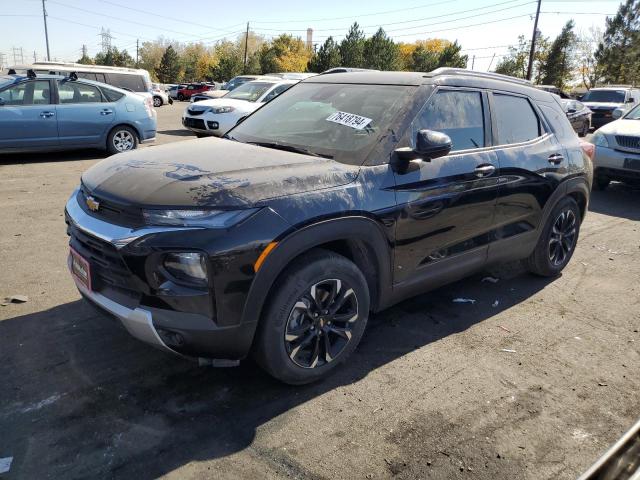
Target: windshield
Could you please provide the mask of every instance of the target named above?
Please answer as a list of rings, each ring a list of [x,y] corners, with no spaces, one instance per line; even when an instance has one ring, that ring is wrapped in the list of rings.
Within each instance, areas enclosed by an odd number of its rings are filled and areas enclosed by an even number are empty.
[[[254,113],[227,134],[229,138],[247,143],[268,143],[289,146],[307,150],[311,153],[331,158],[340,162],[361,165],[382,134],[386,133],[395,117],[415,87],[383,85],[333,84],[301,83],[293,87]]]
[[[625,90],[590,90],[580,99],[584,102],[592,102],[615,103],[624,103],[625,99]]]
[[[637,105],[637,106],[630,110],[624,117],[625,119],[632,120],[640,120],[640,105]]]
[[[272,82],[250,82],[236,88],[226,95],[225,98],[244,100],[251,102],[255,102],[270,88],[275,84]]]

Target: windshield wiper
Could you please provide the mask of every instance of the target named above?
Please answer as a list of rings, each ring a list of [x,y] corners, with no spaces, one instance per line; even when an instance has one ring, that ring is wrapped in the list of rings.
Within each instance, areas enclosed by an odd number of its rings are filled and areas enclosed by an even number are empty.
[[[275,142],[246,142],[246,143],[263,147],[286,151],[308,155],[330,159],[334,157],[330,155],[317,153],[301,147],[297,147],[290,145],[282,144]]]

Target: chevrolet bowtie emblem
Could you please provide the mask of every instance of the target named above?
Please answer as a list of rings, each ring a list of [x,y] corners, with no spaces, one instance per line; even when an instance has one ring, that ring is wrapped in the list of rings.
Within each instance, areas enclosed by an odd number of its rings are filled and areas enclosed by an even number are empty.
[[[99,208],[100,204],[95,198],[91,196],[87,196],[85,201],[87,206],[90,210],[96,212]]]

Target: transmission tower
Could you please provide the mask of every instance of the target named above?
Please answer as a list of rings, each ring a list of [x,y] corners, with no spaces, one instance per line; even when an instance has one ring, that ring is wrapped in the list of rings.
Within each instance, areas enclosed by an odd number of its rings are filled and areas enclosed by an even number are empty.
[[[4,53],[0,53],[0,69],[4,68],[6,55]]]
[[[14,64],[18,65],[19,63],[20,65],[24,64],[24,58],[23,49],[22,47],[18,48],[14,47],[12,48],[13,54]],[[18,58],[20,58],[20,62],[18,62]]]
[[[102,52],[105,53],[109,52],[111,49],[111,41],[112,41],[114,37],[110,34],[110,30],[103,27],[101,30],[100,37],[101,35],[101,40]]]

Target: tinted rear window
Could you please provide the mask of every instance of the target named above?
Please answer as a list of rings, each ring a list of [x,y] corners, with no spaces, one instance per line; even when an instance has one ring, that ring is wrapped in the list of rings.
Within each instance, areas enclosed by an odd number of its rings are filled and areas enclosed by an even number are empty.
[[[107,83],[117,87],[121,88],[135,92],[146,92],[147,90],[144,80],[142,76],[143,75],[131,74],[111,73],[111,72],[107,74],[108,79]]]
[[[537,138],[540,134],[540,125],[539,120],[529,101],[525,98],[501,94],[493,94],[493,113],[496,119],[497,126],[498,142],[501,145],[525,142]]]

